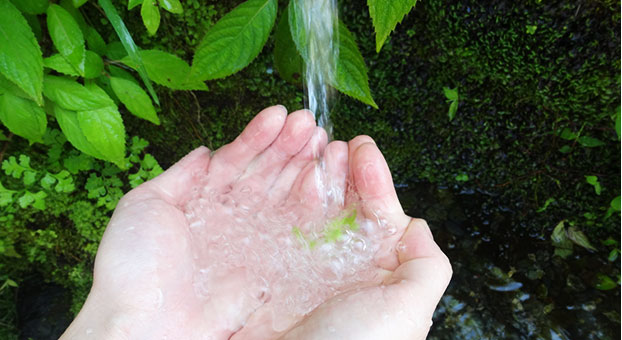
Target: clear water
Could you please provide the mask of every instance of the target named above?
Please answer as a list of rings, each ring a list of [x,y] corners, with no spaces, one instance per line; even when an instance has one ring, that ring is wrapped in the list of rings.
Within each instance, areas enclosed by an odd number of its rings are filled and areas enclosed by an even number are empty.
[[[197,190],[195,196],[185,207],[185,212],[190,228],[195,266],[194,287],[196,296],[204,301],[207,306],[214,304],[209,310],[217,310],[222,296],[228,294],[222,290],[235,287],[238,305],[232,306],[243,316],[245,310],[268,309],[272,315],[273,329],[278,332],[287,329],[323,302],[339,293],[381,282],[382,278],[374,259],[381,246],[395,234],[395,228],[381,221],[364,218],[356,210],[356,204],[343,211],[343,201],[358,202],[358,198],[352,195],[328,200],[326,205],[306,206],[302,201],[273,202],[245,187],[237,191],[218,193],[207,189]],[[227,328],[234,331],[243,326],[246,320],[242,318],[233,320]],[[205,178],[203,185],[207,188],[209,179]]]
[[[323,127],[331,141],[333,128],[330,118],[330,109],[334,94],[334,89],[330,86],[335,82],[337,58],[339,53],[338,46],[338,13],[336,0],[295,0],[295,4],[299,10],[306,35],[306,54],[308,58],[305,63],[304,82],[307,98],[307,108],[316,114],[318,126]]]

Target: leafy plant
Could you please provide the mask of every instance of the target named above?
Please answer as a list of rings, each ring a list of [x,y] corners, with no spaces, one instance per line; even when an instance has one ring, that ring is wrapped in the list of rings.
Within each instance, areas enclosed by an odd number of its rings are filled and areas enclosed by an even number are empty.
[[[452,121],[457,113],[459,97],[457,88],[451,89],[448,87],[443,87],[443,91],[448,103],[450,103],[450,105],[448,113],[449,120]]]

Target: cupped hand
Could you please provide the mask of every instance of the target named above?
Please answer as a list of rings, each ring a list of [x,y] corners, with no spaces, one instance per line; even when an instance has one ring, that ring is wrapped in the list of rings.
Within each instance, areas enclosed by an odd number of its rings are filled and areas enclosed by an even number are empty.
[[[85,337],[116,339],[357,339],[411,339],[424,338],[430,325],[431,316],[451,277],[451,268],[445,256],[434,242],[428,227],[422,220],[414,220],[405,215],[397,198],[386,162],[371,138],[361,135],[348,143],[334,142],[327,145],[325,132],[316,126],[312,115],[306,111],[298,111],[288,115],[282,106],[262,110],[237,139],[212,154],[204,147],[195,150],[161,175],[131,191],[119,203],[103,238],[96,258],[93,286],[83,309],[64,335],[67,339]],[[324,153],[325,171],[341,199],[331,199],[333,207],[346,208],[351,197],[359,197],[361,203],[357,208],[362,218],[379,221],[395,229],[394,235],[383,239],[372,261],[377,273],[373,279],[352,289],[335,292],[310,313],[292,316],[275,307],[278,296],[266,299],[264,287],[249,286],[249,271],[243,264],[214,273],[205,270],[213,267],[223,258],[210,252],[209,239],[220,229],[254,225],[247,214],[237,215],[237,211],[252,206],[287,207],[287,212],[300,222],[326,198],[317,188],[316,155]],[[203,213],[196,203],[215,198],[227,199],[241,197],[252,198],[247,205],[219,202],[216,206],[224,209],[208,209]],[[212,280],[208,290],[202,291],[201,281]],[[256,242],[251,242],[241,252],[252,250]],[[242,221],[231,222],[234,216],[241,216]],[[266,274],[267,281],[279,279]],[[280,328],[273,327],[278,320]]]

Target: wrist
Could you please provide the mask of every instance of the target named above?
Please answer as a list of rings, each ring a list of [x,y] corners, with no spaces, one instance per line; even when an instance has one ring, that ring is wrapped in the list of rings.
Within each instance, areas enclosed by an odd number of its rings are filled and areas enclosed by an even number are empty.
[[[101,339],[118,340],[125,340],[130,338],[127,333],[129,325],[132,323],[130,316],[119,309],[112,306],[98,294],[92,290],[87,299],[76,317],[61,337],[60,340],[67,340],[82,339],[87,338],[97,340]]]

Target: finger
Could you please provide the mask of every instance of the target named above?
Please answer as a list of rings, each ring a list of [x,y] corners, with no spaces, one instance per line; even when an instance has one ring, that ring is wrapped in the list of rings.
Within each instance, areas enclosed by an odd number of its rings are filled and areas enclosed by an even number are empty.
[[[314,159],[323,153],[326,147],[327,139],[326,131],[322,128],[316,127],[313,135],[302,150],[292,158],[278,176],[270,191],[271,198],[277,202],[282,201],[289,194],[296,179],[305,166]]]
[[[222,147],[214,153],[210,167],[208,176],[213,187],[221,187],[229,185],[243,173],[254,158],[262,152],[273,143],[281,131],[286,120],[287,112],[283,106],[278,105],[267,108],[257,114],[238,137],[232,142]]]
[[[242,176],[235,184],[236,187],[248,187],[257,192],[263,192],[273,184],[279,174],[292,157],[300,151],[307,143],[313,134],[315,127],[315,119],[309,110],[301,110],[291,113],[287,118],[285,124],[275,141],[250,164]]]
[[[182,205],[191,198],[191,190],[197,185],[200,178],[206,173],[210,159],[209,148],[202,146],[191,152],[179,161],[157,177],[139,186],[139,188],[152,190],[158,197],[171,204],[178,205]]]
[[[355,151],[351,159],[351,166],[355,188],[361,200],[360,208],[366,218],[374,220],[382,231],[386,235],[375,257],[377,264],[381,267],[392,271],[398,266],[398,260],[394,248],[410,221],[409,217],[405,215],[394,187],[390,171],[382,154],[375,144],[369,143],[362,143]]]

